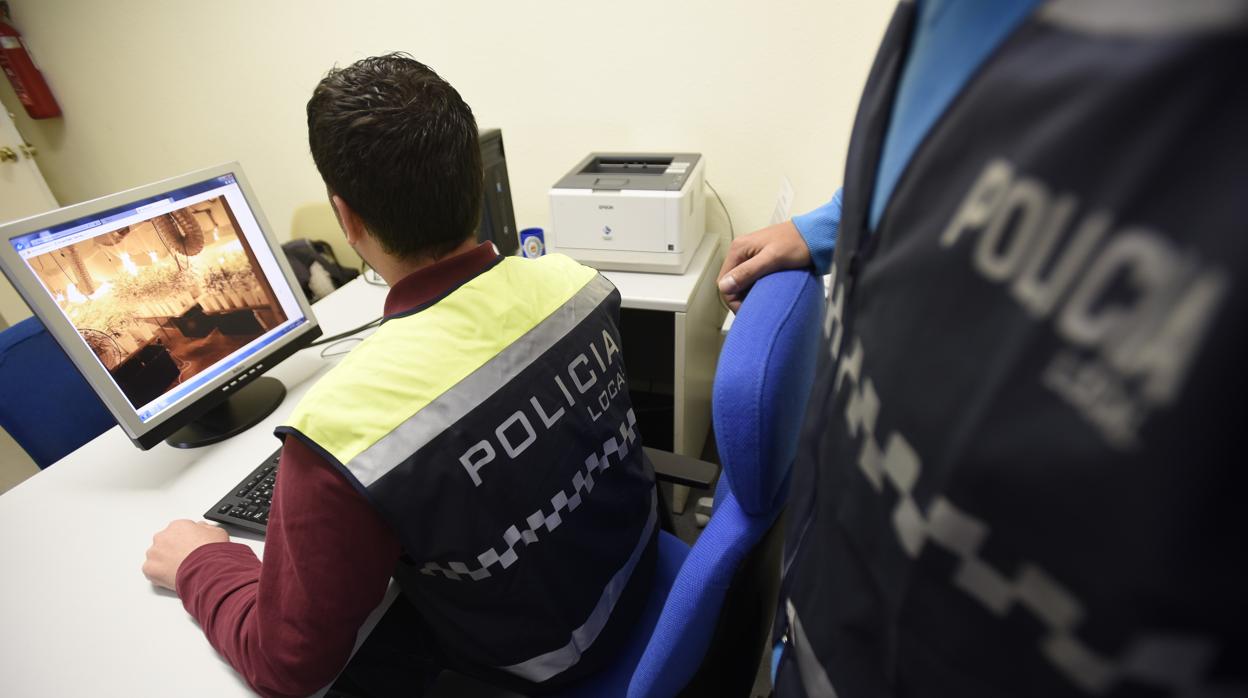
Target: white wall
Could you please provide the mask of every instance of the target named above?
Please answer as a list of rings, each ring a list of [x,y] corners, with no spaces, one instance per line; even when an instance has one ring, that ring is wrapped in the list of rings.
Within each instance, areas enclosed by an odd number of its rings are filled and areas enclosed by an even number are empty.
[[[740,234],[767,223],[782,174],[790,177],[797,191],[795,213],[821,204],[838,185],[857,99],[892,6],[885,2],[817,0],[781,2],[637,0],[628,1],[446,2],[199,0],[11,0],[14,24],[23,32],[63,108],[65,118],[33,123],[26,117],[7,83],[0,87],[0,99],[17,117],[18,126],[41,150],[39,162],[54,193],[64,205],[233,158],[242,162],[276,231],[285,238],[296,206],[324,198],[324,189],[307,152],[304,107],[312,88],[329,67],[390,50],[405,50],[435,68],[464,95],[482,125],[503,128],[518,225],[545,225],[547,187],[591,150],[688,150],[706,154],[709,179],[724,197]],[[708,202],[710,226],[723,231],[723,220]]]

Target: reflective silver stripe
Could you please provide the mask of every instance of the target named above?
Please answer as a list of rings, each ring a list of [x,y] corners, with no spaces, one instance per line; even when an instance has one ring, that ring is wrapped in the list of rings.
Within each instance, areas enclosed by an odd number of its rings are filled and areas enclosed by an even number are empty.
[[[591,646],[607,623],[635,568],[653,535],[657,519],[657,493],[652,493],[651,506],[645,526],[628,560],[607,583],[596,605],[583,625],[574,630],[568,643],[562,647],[510,666],[499,667],[503,670],[534,682],[544,681],[566,670],[576,664],[584,652]]]
[[[836,698],[837,694],[822,665],[809,645],[808,639],[791,600],[786,600],[786,613],[788,620],[790,640],[789,646],[794,649],[797,668],[804,692],[807,696]]]
[[[1218,33],[1242,30],[1248,17],[1248,0],[1185,0],[1181,3],[1170,0],[1051,0],[1036,10],[1035,16],[1042,21],[1071,30],[1093,34],[1125,36],[1158,36],[1200,33]]]
[[[836,359],[838,354],[844,327],[844,312],[845,298],[843,286],[837,284],[837,269],[834,263],[830,270],[826,288],[827,292],[827,305],[823,331],[824,336],[828,341],[832,360]]]
[[[846,337],[847,344],[852,339],[853,351],[840,363],[835,390],[840,390],[842,378],[850,379],[844,412],[849,436],[862,438],[858,467],[874,491],[894,490],[896,499],[891,521],[900,547],[911,558],[917,558],[930,541],[959,558],[951,583],[1000,619],[1017,607],[1025,610],[1046,629],[1038,649],[1058,672],[1087,693],[1104,694],[1125,679],[1173,689],[1175,696],[1248,695],[1248,686],[1205,682],[1219,645],[1213,638],[1196,636],[1178,637],[1156,632],[1136,636],[1119,657],[1105,656],[1081,640],[1076,633],[1088,613],[1074,593],[1035,564],[1023,559],[1014,576],[1001,571],[981,557],[981,548],[991,533],[988,524],[961,510],[941,494],[932,497],[926,514],[915,497],[914,489],[922,472],[921,457],[901,432],[891,431],[883,449],[874,430],[884,402],[863,370],[864,354],[861,338]],[[790,636],[794,644],[803,686],[812,695],[833,695],[817,658],[807,644],[790,602]]]
[[[368,487],[393,469],[511,380],[591,314],[615,287],[601,275],[596,275],[571,298],[523,336],[405,421],[384,437],[351,460],[346,466],[364,487]]]

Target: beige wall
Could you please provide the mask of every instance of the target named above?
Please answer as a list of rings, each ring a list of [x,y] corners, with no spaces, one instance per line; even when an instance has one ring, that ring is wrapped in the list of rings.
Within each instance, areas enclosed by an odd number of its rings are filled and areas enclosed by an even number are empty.
[[[277,233],[286,237],[295,208],[325,196],[305,144],[304,103],[326,68],[388,50],[405,50],[432,66],[460,90],[483,125],[503,128],[519,226],[544,225],[548,219],[546,189],[591,150],[690,150],[706,154],[709,178],[725,199],[740,233],[767,223],[782,174],[790,177],[796,189],[795,213],[822,204],[839,183],[856,101],[891,8],[885,2],[817,0],[784,2],[676,0],[501,2],[395,2],[123,0],[11,0],[14,22],[27,38],[64,111],[64,118],[35,123],[26,117],[6,82],[0,95],[25,135],[40,148],[40,164],[55,195],[64,205],[222,161],[241,160]],[[709,224],[723,231],[722,217],[711,211]]]

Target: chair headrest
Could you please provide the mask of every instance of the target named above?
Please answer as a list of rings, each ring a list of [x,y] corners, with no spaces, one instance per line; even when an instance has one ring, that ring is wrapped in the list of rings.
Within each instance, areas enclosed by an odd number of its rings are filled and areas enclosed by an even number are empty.
[[[773,273],[755,283],[741,306],[720,354],[713,390],[713,423],[724,474],[741,507],[750,514],[771,513],[793,460],[808,397],[813,381],[818,350],[824,289],[819,278],[806,269]]]
[[[0,353],[5,352],[25,340],[47,332],[37,317],[32,316],[23,320],[12,326],[0,332]]]

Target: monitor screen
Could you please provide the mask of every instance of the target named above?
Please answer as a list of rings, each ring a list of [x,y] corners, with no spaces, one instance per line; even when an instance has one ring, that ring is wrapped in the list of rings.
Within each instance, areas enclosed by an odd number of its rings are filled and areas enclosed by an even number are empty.
[[[319,335],[315,320],[236,163],[169,180],[4,226],[3,266],[16,287],[132,438],[146,448],[154,431],[163,436],[226,398],[268,365]]]

